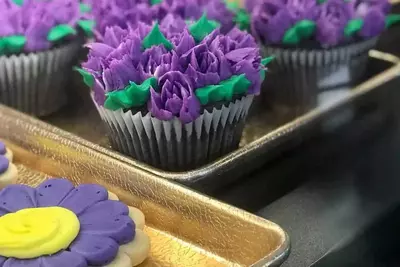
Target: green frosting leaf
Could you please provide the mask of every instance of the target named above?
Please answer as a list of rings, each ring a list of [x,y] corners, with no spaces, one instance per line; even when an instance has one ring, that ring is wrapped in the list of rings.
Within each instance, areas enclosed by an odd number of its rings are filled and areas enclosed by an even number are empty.
[[[302,40],[310,38],[314,33],[316,29],[316,25],[314,21],[308,20],[302,20],[298,22],[294,25],[294,26],[287,30],[282,40],[284,44],[294,45],[300,43]]]
[[[88,72],[87,71],[83,69],[78,67],[74,67],[74,70],[78,71],[78,72],[82,75],[84,83],[89,87],[91,88],[94,84],[94,79],[93,75]]]
[[[322,4],[326,2],[328,0],[317,0],[317,1],[318,4]]]
[[[242,9],[238,9],[234,18],[234,21],[240,30],[248,31],[250,28],[250,24],[251,18],[250,20],[250,15],[246,10]]]
[[[157,88],[157,80],[155,77],[151,77],[147,79],[141,84],[137,84],[132,82],[122,90],[111,92],[106,94],[106,99],[104,105],[105,108],[112,110],[124,109],[129,108],[142,106],[146,103],[150,96],[150,87]]]
[[[196,42],[200,42],[208,35],[213,31],[221,25],[217,22],[212,20],[208,20],[206,15],[207,14],[203,13],[202,17],[194,23],[190,25],[189,30],[191,34],[194,38]]]
[[[265,79],[266,74],[266,70],[265,69],[261,69],[263,70],[260,70],[261,81],[263,82]]]
[[[212,103],[220,101],[231,101],[234,95],[238,95],[243,94],[247,91],[251,83],[246,77],[244,73],[239,75],[235,75],[226,80],[222,81],[217,85],[209,85],[195,90],[196,95],[202,105],[205,105],[211,102]]]
[[[23,5],[24,1],[25,0],[12,0],[16,5],[21,6]]]
[[[150,0],[150,4],[153,5],[155,5],[160,3],[164,0]]]
[[[77,23],[82,29],[85,33],[86,35],[91,36],[93,34],[93,30],[95,26],[95,21],[93,20],[79,20]]]
[[[81,3],[79,4],[80,12],[85,13],[87,13],[91,11],[92,9],[90,5],[83,3]]]
[[[274,56],[270,56],[270,57],[263,58],[261,61],[261,64],[264,66],[268,65],[272,60],[274,60],[275,57]]]
[[[47,37],[47,40],[53,42],[58,41],[65,37],[70,35],[74,35],[77,33],[75,29],[69,25],[67,24],[61,24],[56,26],[55,26],[51,29],[50,30]]]
[[[153,27],[149,34],[143,39],[142,44],[142,49],[147,49],[153,46],[161,45],[162,44],[169,51],[173,49],[173,45],[172,44],[164,35],[160,30],[158,22],[156,22]]]
[[[352,19],[354,20],[350,20],[345,27],[344,31],[344,35],[348,37],[350,37],[354,35],[356,33],[363,27],[364,21],[361,19]]]
[[[400,22],[400,14],[390,14],[386,17],[385,22],[386,28],[388,28],[392,26],[392,25]]]
[[[13,36],[8,36],[0,38],[0,55],[5,54],[13,54],[18,53],[22,51],[26,43],[26,37],[21,35],[15,35]]]

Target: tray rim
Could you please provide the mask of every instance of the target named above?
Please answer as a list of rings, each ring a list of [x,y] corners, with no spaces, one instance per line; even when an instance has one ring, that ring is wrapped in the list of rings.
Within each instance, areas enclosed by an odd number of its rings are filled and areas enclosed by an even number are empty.
[[[369,56],[393,64],[393,66],[353,88],[349,96],[338,101],[326,108],[318,107],[308,112],[281,126],[259,138],[208,164],[192,170],[181,172],[164,171],[146,164],[130,158],[97,144],[82,138],[72,133],[63,130],[57,127],[41,121],[40,122],[51,126],[67,133],[65,137],[73,141],[126,163],[158,177],[179,182],[188,185],[192,185],[210,175],[216,175],[230,171],[239,160],[250,150],[255,149],[256,151],[255,155],[263,154],[258,147],[268,146],[267,144],[281,141],[284,137],[289,135],[294,129],[305,128],[309,123],[358,98],[369,93],[379,86],[390,80],[395,78],[400,71],[400,58],[389,53],[382,52],[375,50],[369,50]],[[222,171],[221,165],[225,168]]]
[[[280,235],[282,241],[279,246],[269,254],[260,259],[250,266],[270,267],[280,266],[286,259],[289,255],[291,245],[290,238],[287,232],[278,224],[269,220],[214,198],[199,192],[183,185],[164,179],[160,179],[144,171],[145,172],[148,180],[153,181],[159,185],[174,191],[179,191],[183,194],[187,195],[199,202],[203,203],[207,206],[213,206],[226,213],[234,214],[234,216],[254,225],[258,225],[265,230],[273,228],[276,233]],[[70,142],[80,146],[89,151],[93,151],[105,157],[109,157],[109,156],[84,145],[71,139],[81,140],[86,141],[86,140],[72,134],[59,128],[23,113],[1,104],[0,105],[0,113],[5,110],[8,116],[9,115],[17,120],[21,120],[30,126],[38,129],[47,136],[55,136],[58,138],[66,139]],[[126,168],[132,172],[135,172],[136,168],[126,163],[112,157],[110,157],[112,160],[116,160]]]

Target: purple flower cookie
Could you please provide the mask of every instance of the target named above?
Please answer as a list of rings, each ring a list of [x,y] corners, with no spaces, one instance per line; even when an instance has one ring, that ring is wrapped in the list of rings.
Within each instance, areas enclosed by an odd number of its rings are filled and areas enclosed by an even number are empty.
[[[149,249],[149,241],[147,236],[143,233],[144,217],[141,212],[118,201],[115,195],[108,193],[106,189],[98,185],[88,184],[75,187],[66,179],[49,179],[35,188],[24,185],[10,185],[0,191],[0,232],[3,238],[0,242],[0,266],[19,267],[17,266],[34,267],[41,266],[45,267],[64,266],[72,267],[105,266],[109,264],[116,266],[135,266],[143,261],[147,256]],[[139,226],[135,224],[138,220]]]

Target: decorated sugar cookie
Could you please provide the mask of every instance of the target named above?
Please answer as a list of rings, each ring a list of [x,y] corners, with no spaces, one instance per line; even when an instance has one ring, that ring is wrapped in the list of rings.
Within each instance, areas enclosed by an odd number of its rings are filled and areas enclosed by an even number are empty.
[[[10,185],[0,191],[0,267],[22,266],[27,267],[82,267],[97,266],[130,267],[138,265],[145,260],[149,252],[150,244],[148,236],[143,232],[144,222],[144,216],[142,212],[119,201],[116,195],[108,192],[104,187],[93,184],[87,184],[74,187],[67,179],[49,179],[35,188],[24,185]]]
[[[5,156],[11,163],[13,160],[13,154],[11,150],[7,148],[4,142],[0,141],[0,155],[3,156]]]

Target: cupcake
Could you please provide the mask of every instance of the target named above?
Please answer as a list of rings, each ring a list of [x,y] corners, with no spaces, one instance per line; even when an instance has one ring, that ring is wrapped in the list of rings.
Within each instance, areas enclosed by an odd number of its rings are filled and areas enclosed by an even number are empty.
[[[136,27],[138,22],[142,22],[150,24],[155,20],[161,21],[169,14],[180,17],[185,20],[198,20],[205,12],[209,19],[217,21],[220,24],[222,33],[227,33],[236,23],[236,7],[227,3],[223,0],[85,0],[88,4],[93,6],[92,13],[97,23],[95,30],[95,34],[97,41],[102,41],[107,27],[114,26],[118,26],[124,29],[131,27]]]
[[[10,185],[0,191],[0,263],[0,267],[6,266],[45,267],[81,267],[96,266],[131,267],[140,264],[148,256],[150,245],[148,236],[143,232],[144,222],[144,214],[136,208],[130,207],[117,200],[109,200],[110,195],[105,188],[94,184],[87,184],[74,187],[67,179],[49,179],[35,188],[24,185]]]
[[[70,74],[72,66],[82,43],[82,32],[90,33],[94,25],[93,21],[88,19],[88,15],[81,12],[78,0],[51,0],[47,1],[27,0],[22,1],[0,0],[0,103],[7,105],[33,115],[40,116],[47,115],[57,110],[66,103],[66,92],[64,88]]]
[[[83,62],[81,71],[85,80],[92,89],[92,96],[99,112],[108,129],[112,146],[119,151],[154,166],[167,170],[181,170],[193,168],[206,163],[227,153],[238,147],[246,117],[254,96],[259,93],[265,69],[263,65],[270,61],[270,57],[262,60],[257,46],[252,36],[236,28],[225,34],[221,34],[218,22],[207,19],[205,14],[198,20],[188,25],[182,19],[169,15],[159,24],[155,23],[151,26],[140,23],[135,30],[125,30],[118,27],[106,28],[104,43],[94,43],[88,45],[90,51],[87,62]]]
[[[270,69],[270,75],[263,93],[266,99],[274,105],[282,105],[301,112],[306,111],[315,106],[319,92],[356,84],[363,76],[368,58],[368,51],[374,47],[380,34],[394,23],[400,20],[400,15],[389,15],[390,5],[386,0],[352,0],[348,1],[336,0],[301,0],[297,1],[289,0],[248,0],[245,4],[251,19],[251,32],[263,48],[263,53],[275,55],[276,59]]]

